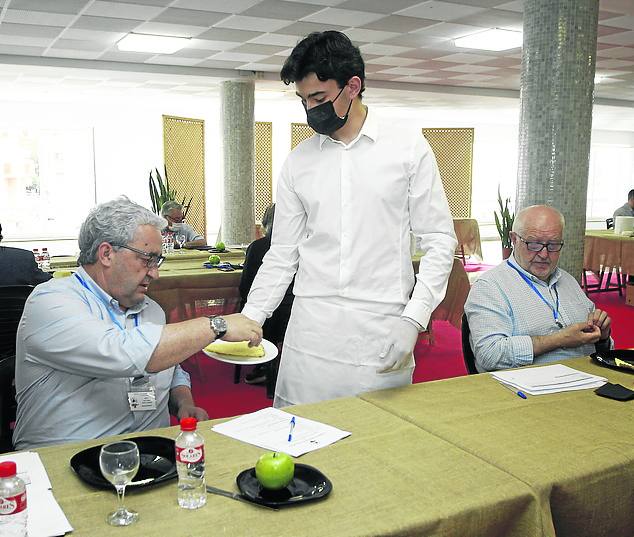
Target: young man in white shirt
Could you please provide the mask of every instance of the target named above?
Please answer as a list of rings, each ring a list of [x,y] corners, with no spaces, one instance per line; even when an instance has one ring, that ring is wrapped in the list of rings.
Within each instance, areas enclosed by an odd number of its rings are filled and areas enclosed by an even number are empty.
[[[276,309],[294,275],[296,296],[286,336],[276,390],[275,407],[312,402],[411,383],[414,364],[412,351],[420,331],[427,327],[432,312],[444,296],[456,245],[453,223],[433,153],[418,128],[399,128],[391,122],[381,122],[362,102],[365,76],[362,55],[344,34],[336,31],[313,32],[296,46],[282,68],[281,77],[286,84],[293,82],[307,114],[308,124],[318,133],[298,146],[286,159],[278,185],[272,244],[257,275],[242,313],[261,324]],[[410,248],[410,232],[418,238],[424,253],[417,276],[413,271]]]

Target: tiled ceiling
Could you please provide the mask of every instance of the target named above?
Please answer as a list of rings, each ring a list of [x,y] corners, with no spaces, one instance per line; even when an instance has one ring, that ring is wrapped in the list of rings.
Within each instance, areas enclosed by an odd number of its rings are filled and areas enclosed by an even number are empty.
[[[346,33],[360,48],[365,58],[368,83],[384,87],[449,86],[503,90],[519,90],[522,51],[518,48],[501,52],[480,51],[456,48],[452,39],[494,27],[517,30],[522,28],[522,0],[246,0],[0,0],[0,63],[54,65],[63,61],[65,66],[89,68],[124,66],[126,71],[151,72],[161,68],[194,75],[228,78],[235,71],[255,71],[260,79],[275,80],[285,59],[298,40],[313,30],[338,29]],[[604,79],[596,88],[596,96],[600,99],[634,101],[634,0],[601,0],[596,71]],[[115,43],[130,32],[190,37],[189,45],[175,54],[163,55],[120,52]],[[208,84],[181,85],[182,92],[203,93],[209,90]],[[100,84],[117,82],[100,80]]]

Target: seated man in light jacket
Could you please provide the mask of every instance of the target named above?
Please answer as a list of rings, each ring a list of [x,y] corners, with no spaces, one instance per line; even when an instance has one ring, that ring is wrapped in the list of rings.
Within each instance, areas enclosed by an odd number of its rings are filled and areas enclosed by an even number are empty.
[[[489,371],[550,362],[589,354],[600,348],[610,348],[613,343],[610,337],[611,320],[607,313],[595,308],[572,276],[557,266],[563,244],[564,217],[557,209],[542,205],[527,207],[517,214],[511,234],[514,255],[486,273],[474,283],[465,305],[465,311],[471,332],[469,340],[475,356],[478,371]]]

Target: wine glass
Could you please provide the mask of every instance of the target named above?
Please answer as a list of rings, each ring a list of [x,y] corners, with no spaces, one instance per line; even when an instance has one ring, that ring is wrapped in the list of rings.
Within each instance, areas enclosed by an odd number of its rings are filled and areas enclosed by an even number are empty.
[[[127,510],[123,504],[126,485],[131,481],[138,471],[140,463],[140,457],[138,447],[134,442],[128,441],[118,441],[102,446],[100,453],[99,460],[100,468],[103,475],[116,489],[118,497],[118,506],[116,510],[108,514],[106,519],[109,524],[115,526],[127,526],[137,521],[139,517],[137,512]]]
[[[179,245],[180,252],[182,253],[183,246],[186,240],[186,236],[184,234],[180,233],[176,235],[176,239]]]

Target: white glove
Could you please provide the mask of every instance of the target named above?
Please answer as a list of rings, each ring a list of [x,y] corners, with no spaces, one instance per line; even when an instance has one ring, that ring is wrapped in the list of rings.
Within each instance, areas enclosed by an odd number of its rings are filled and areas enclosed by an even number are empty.
[[[376,371],[379,373],[386,373],[400,370],[407,366],[414,347],[418,338],[418,330],[413,324],[406,320],[398,317],[393,323],[383,348],[379,356],[384,363],[384,367]]]

